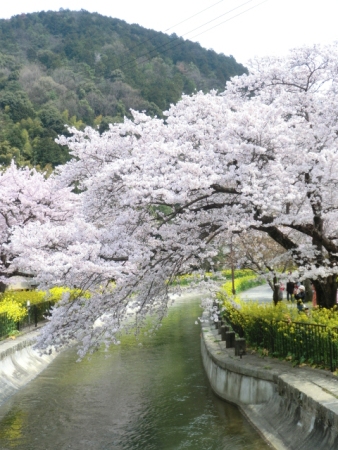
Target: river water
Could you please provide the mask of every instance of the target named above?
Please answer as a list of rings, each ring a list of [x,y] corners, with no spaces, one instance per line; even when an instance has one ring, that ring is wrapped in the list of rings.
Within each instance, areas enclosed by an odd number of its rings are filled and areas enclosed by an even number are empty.
[[[130,336],[123,338],[120,346],[111,348],[108,352],[97,352],[89,359],[76,363],[76,354],[74,349],[61,353],[45,371],[0,408],[0,449],[39,450],[244,450],[265,450],[269,448],[235,407],[217,398],[211,390],[202,365],[199,340],[200,326],[195,325],[196,318],[201,314],[198,298],[186,297],[178,300],[169,313],[160,330],[152,337],[143,336],[139,342]]]

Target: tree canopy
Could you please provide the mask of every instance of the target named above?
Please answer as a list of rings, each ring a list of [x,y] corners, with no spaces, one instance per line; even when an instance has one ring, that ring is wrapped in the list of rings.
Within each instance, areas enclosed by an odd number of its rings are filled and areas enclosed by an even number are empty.
[[[162,316],[166,311],[170,281],[179,274],[197,270],[206,259],[211,262],[221,243],[230,236],[253,232],[269,236],[295,265],[297,279],[310,278],[316,286],[318,304],[329,307],[336,303],[338,243],[337,225],[338,99],[338,44],[325,47],[316,46],[295,49],[285,58],[265,58],[253,61],[249,74],[233,78],[221,95],[214,91],[185,96],[166,113],[165,119],[152,118],[143,113],[133,112],[133,118],[112,126],[101,135],[97,130],[86,128],[83,132],[73,128],[71,137],[61,137],[58,142],[69,147],[73,159],[58,170],[57,178],[65,187],[76,186],[79,202],[72,219],[64,223],[31,223],[15,230],[12,242],[12,252],[17,255],[15,265],[37,274],[40,280],[93,290],[91,298],[67,302],[55,310],[52,322],[46,327],[40,343],[45,346],[56,341],[61,343],[73,338],[82,339],[84,352],[99,343],[116,339],[116,333],[127,321],[128,315],[133,312],[139,322],[149,311]]]
[[[11,246],[13,233],[17,227],[22,228],[31,222],[40,224],[48,222],[51,224],[64,223],[71,218],[78,200],[77,196],[71,192],[71,188],[65,187],[59,184],[58,180],[53,175],[47,178],[42,174],[33,169],[27,167],[23,168],[18,168],[13,161],[7,170],[0,172],[0,263],[0,286],[2,291],[5,286],[3,282],[5,278],[14,275],[24,275],[33,276],[34,272],[31,271],[27,273],[21,271],[17,266],[12,264],[14,255],[11,250]]]

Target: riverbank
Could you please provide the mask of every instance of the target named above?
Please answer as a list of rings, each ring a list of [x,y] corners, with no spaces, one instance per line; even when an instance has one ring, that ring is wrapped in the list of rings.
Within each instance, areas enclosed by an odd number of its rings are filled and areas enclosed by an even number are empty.
[[[205,312],[201,338],[201,344],[203,363],[212,388],[218,396],[237,405],[270,445],[277,450],[336,450],[338,446],[338,379],[329,372],[305,367],[301,368],[295,368],[289,363],[267,357],[263,358],[253,354],[245,355],[241,358],[234,355],[234,349],[225,349],[225,342],[220,341],[220,336]]]
[[[177,298],[174,305],[170,307],[161,327],[151,336],[143,333],[139,336],[129,335],[122,339],[119,346],[114,345],[107,351],[103,348],[78,363],[75,347],[63,352],[38,376],[9,399],[0,409],[0,448],[20,450],[58,450],[62,449],[83,450],[100,450],[104,449],[125,450],[145,449],[150,450],[217,450],[221,449],[242,450],[269,450],[268,446],[254,430],[236,407],[217,398],[212,391],[201,360],[200,351],[200,327],[194,323],[201,313],[199,297],[188,294]]]
[[[42,322],[38,327],[29,329],[14,339],[9,338],[0,342],[0,405],[5,402],[21,388],[26,385],[40,373],[54,360],[58,353],[46,354],[41,354],[32,347],[38,332],[44,324]]]

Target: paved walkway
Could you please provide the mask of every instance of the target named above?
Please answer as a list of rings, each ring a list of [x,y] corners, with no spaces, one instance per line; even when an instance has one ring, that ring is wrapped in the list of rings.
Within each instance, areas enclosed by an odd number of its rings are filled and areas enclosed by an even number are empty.
[[[273,294],[271,289],[269,285],[265,284],[267,285],[258,286],[247,290],[239,294],[239,297],[244,300],[249,300],[258,301],[259,303],[263,303],[272,302],[272,296]]]

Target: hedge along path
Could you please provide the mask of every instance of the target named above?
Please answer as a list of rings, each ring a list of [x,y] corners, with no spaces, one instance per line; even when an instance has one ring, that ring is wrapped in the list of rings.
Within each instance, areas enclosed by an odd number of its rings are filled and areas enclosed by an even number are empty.
[[[299,313],[296,307],[290,308],[288,304],[281,302],[276,306],[272,304],[263,304],[251,301],[245,301],[227,296],[225,292],[219,292],[219,298],[221,305],[222,313],[238,335],[245,337],[250,345],[261,350],[263,355],[267,355],[285,358],[291,361],[295,364],[306,363],[335,371],[338,364],[338,312],[336,306],[331,309],[316,307],[307,313]]]

